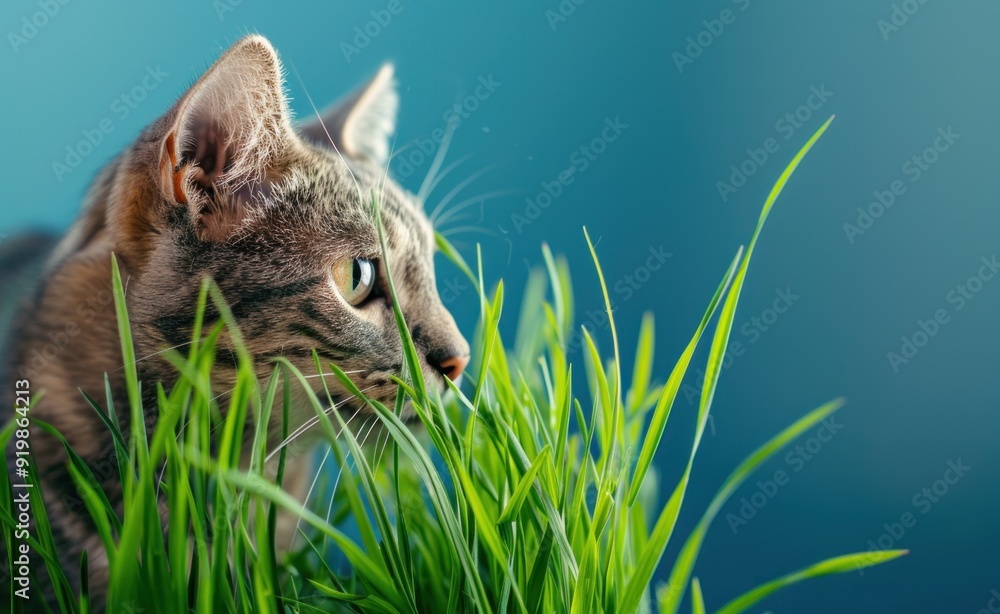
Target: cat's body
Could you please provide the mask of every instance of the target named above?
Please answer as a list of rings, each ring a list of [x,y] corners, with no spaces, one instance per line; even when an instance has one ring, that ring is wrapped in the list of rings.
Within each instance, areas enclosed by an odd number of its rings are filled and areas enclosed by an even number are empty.
[[[48,255],[41,277],[13,322],[5,353],[5,407],[12,407],[13,381],[28,379],[33,393],[45,393],[30,415],[53,424],[91,465],[113,503],[121,500],[111,435],[77,389],[103,400],[107,372],[116,407],[128,407],[111,288],[111,255],[117,258],[123,277],[149,428],[155,419],[155,382],[170,386],[175,370],[157,353],[189,341],[199,285],[207,275],[217,283],[232,310],[261,377],[271,371],[270,357],[285,356],[304,371],[312,370],[312,349],[350,373],[366,394],[391,404],[397,389],[388,376],[399,373],[403,358],[385,279],[386,255],[381,252],[370,198],[378,197],[397,296],[423,360],[426,378],[439,383],[462,372],[469,348],[436,293],[433,268],[434,234],[416,199],[384,176],[397,102],[390,69],[384,68],[373,81],[312,122],[294,129],[285,103],[279,60],[267,40],[253,35],[235,44],[181,99],[99,174],[87,195],[84,213]],[[65,467],[65,452],[54,438],[32,428],[31,445],[42,476],[45,500],[68,572],[73,573],[83,549],[89,550],[91,591],[102,595],[107,579],[106,557]],[[223,351],[215,379],[220,393],[230,389],[236,370],[228,368]],[[302,406],[291,426],[305,422],[312,410]],[[308,478],[304,466],[288,471],[302,483]],[[348,398],[340,386],[332,386],[337,398]],[[305,465],[308,454],[294,455]]]

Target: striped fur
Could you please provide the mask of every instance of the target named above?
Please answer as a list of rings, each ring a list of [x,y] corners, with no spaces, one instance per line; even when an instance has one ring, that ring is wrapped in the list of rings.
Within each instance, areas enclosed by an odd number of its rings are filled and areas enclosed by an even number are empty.
[[[389,404],[397,392],[389,377],[399,373],[403,359],[385,280],[386,255],[392,266],[398,299],[424,357],[466,355],[470,349],[437,295],[433,266],[434,238],[432,229],[417,200],[384,175],[384,164],[396,106],[390,68],[384,68],[373,82],[313,122],[294,128],[282,91],[282,68],[269,42],[256,35],[239,41],[171,108],[98,175],[87,195],[83,214],[51,252],[41,277],[14,321],[5,354],[6,382],[27,377],[34,391],[46,393],[32,414],[57,426],[83,458],[93,464],[112,502],[121,500],[110,435],[76,389],[104,399],[104,374],[108,373],[116,406],[127,406],[110,284],[110,256],[115,253],[127,284],[126,296],[147,408],[155,408],[154,382],[170,385],[176,373],[157,353],[190,340],[196,295],[203,277],[212,277],[228,301],[262,378],[271,371],[270,358],[285,356],[305,372],[312,372],[312,349],[354,375],[356,385]],[[90,586],[99,600],[107,581],[106,558],[65,468],[66,458],[57,442],[35,429],[30,436],[43,478],[45,502],[58,536],[66,570],[75,574],[82,549],[90,554]],[[330,270],[339,259],[372,258],[380,272],[374,297],[358,307],[350,306],[333,286]],[[220,394],[231,388],[235,374],[222,347],[216,382]],[[373,195],[380,201],[389,254],[381,254],[371,202]],[[300,483],[306,483],[306,450],[316,439],[307,436],[298,441]],[[425,378],[443,384],[442,374],[425,362]],[[312,416],[305,405],[293,417],[293,428]],[[334,381],[328,380],[338,398],[348,396]],[[155,411],[148,411],[147,427],[153,427]],[[347,403],[343,410],[353,414],[358,404]]]

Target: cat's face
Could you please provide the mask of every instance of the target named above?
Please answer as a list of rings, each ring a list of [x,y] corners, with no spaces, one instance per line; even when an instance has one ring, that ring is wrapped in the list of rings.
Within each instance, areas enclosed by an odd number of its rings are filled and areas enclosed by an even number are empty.
[[[385,266],[390,266],[397,298],[420,354],[425,378],[438,386],[460,374],[468,359],[469,347],[437,294],[433,267],[434,233],[417,200],[387,177],[388,138],[394,126],[397,101],[390,68],[383,68],[373,81],[312,122],[293,128],[285,105],[277,56],[265,38],[254,36],[241,40],[202,77],[168,114],[152,125],[118,163],[107,216],[129,276],[127,298],[142,354],[188,342],[199,282],[210,275],[222,290],[261,374],[269,372],[271,357],[286,356],[306,374],[315,374],[312,351],[348,372],[361,391],[391,405],[397,391],[389,375],[399,375],[403,361],[401,341],[394,319]],[[332,376],[325,379],[346,412],[356,409]],[[388,253],[382,253],[372,200],[378,200]],[[222,385],[235,374],[223,356],[216,374]],[[314,391],[324,389],[319,379],[312,379]]]

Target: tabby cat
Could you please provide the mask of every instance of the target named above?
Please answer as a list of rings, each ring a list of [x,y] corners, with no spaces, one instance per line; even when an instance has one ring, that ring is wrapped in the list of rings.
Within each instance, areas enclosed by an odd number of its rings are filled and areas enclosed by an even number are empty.
[[[386,255],[392,264],[396,296],[421,355],[425,378],[443,387],[445,377],[456,379],[468,362],[469,346],[437,294],[433,266],[434,232],[417,199],[385,176],[398,103],[391,66],[384,66],[371,81],[312,120],[294,127],[283,90],[282,66],[267,39],[254,35],[238,41],[163,115],[100,172],[86,196],[85,210],[64,237],[53,241],[42,268],[6,255],[0,278],[7,288],[30,276],[34,287],[12,324],[5,349],[4,407],[13,408],[14,381],[28,379],[33,393],[45,393],[30,415],[53,424],[94,470],[113,503],[121,504],[121,484],[111,462],[115,448],[108,430],[77,389],[103,400],[107,372],[115,406],[128,407],[111,290],[111,258],[114,253],[121,268],[146,408],[155,408],[155,382],[169,386],[176,371],[157,352],[189,342],[198,290],[206,275],[217,283],[230,306],[262,378],[270,374],[272,357],[285,356],[304,372],[314,371],[312,351],[343,368],[366,394],[391,405],[397,390],[389,376],[400,373],[403,355],[386,280]],[[33,428],[30,438],[66,573],[78,575],[80,552],[88,550],[90,588],[99,602],[107,584],[107,558],[68,473],[63,448],[53,437]],[[285,487],[302,494],[310,476],[310,454],[298,453]],[[222,352],[215,379],[220,393],[232,389],[236,366]],[[374,193],[379,198],[388,254],[382,254],[371,199]],[[330,378],[333,393],[353,415],[359,404]],[[290,427],[304,424],[315,413],[302,402]],[[272,447],[280,441],[280,424],[269,424]],[[127,413],[119,412],[124,432],[128,434]],[[156,418],[147,410],[148,429]]]

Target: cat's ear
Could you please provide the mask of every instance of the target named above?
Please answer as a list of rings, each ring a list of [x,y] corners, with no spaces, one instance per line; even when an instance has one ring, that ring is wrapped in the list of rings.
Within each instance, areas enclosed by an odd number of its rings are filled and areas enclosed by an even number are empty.
[[[345,156],[369,161],[378,166],[384,166],[388,159],[390,148],[390,137],[395,130],[399,99],[395,83],[393,65],[386,63],[369,82],[321,112],[318,117],[300,125],[297,130],[303,139],[317,144],[336,148]]]
[[[242,39],[229,50],[194,84],[179,102],[169,130],[162,140],[159,168],[161,187],[166,197],[177,203],[188,205],[201,237],[213,240],[225,240],[243,218],[245,206],[259,193],[267,190],[270,177],[295,138],[283,89],[282,70],[276,51],[264,37],[253,35]]]

